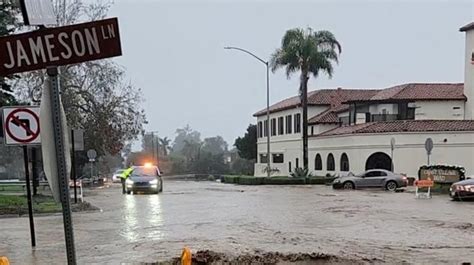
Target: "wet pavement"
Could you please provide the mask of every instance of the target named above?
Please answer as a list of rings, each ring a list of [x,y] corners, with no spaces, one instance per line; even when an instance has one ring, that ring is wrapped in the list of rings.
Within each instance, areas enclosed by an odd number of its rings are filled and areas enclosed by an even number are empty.
[[[182,248],[188,245],[192,250],[206,249],[229,254],[251,253],[256,251],[303,252],[307,253],[318,252],[353,258],[364,258],[393,263],[401,262],[438,264],[445,263],[454,264],[474,260],[474,202],[453,202],[445,195],[436,196],[432,199],[415,199],[412,193],[393,193],[381,191],[335,191],[326,186],[238,186],[209,182],[164,181],[164,193],[157,195],[122,195],[119,185],[86,194],[86,200],[101,208],[102,212],[73,214],[78,264],[119,264],[123,262],[151,262],[168,259],[179,255]],[[27,218],[0,218],[0,255],[8,256],[12,264],[65,264],[65,256],[62,217],[58,216],[36,217],[37,247],[31,251]]]

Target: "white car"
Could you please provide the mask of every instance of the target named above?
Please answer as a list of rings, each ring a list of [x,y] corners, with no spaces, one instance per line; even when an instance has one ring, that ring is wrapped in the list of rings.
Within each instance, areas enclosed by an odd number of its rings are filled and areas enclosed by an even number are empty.
[[[125,170],[126,169],[118,169],[120,170],[116,170],[113,175],[112,178],[112,182],[117,183],[117,182],[120,183],[121,181],[120,177]]]

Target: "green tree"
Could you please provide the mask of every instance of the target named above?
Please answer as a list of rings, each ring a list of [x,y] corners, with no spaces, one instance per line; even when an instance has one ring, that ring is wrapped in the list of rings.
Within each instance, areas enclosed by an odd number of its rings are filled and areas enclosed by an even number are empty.
[[[341,52],[341,46],[335,37],[331,32],[325,30],[319,31],[314,31],[310,28],[304,29],[297,28],[288,30],[282,38],[281,47],[276,50],[272,55],[270,63],[274,73],[278,68],[286,67],[286,76],[290,79],[291,73],[300,72],[300,84],[299,91],[301,104],[303,111],[302,120],[303,126],[302,130],[303,138],[303,164],[304,168],[308,168],[308,126],[307,99],[308,81],[311,74],[317,79],[321,73],[326,73],[331,79],[333,72],[333,63],[338,63],[338,58]]]
[[[6,36],[11,34],[18,28],[19,24],[17,20],[19,10],[12,5],[9,1],[0,1],[0,36]],[[0,106],[14,105],[18,104],[15,98],[11,87],[8,81],[14,78],[14,76],[6,76],[4,77],[0,77]]]
[[[238,150],[239,157],[250,160],[255,160],[257,156],[257,126],[255,125],[250,124],[247,129],[247,131],[243,137],[238,137],[235,141],[234,145]]]
[[[176,136],[174,141],[172,150],[173,152],[182,154],[182,152],[186,145],[189,145],[195,143],[201,143],[200,133],[196,131],[192,130],[192,128],[188,125],[185,126],[185,127],[177,129],[176,132]]]
[[[217,136],[213,137],[205,138],[203,144],[202,151],[211,153],[213,155],[222,154],[227,151],[228,145],[226,141],[220,136]]]
[[[163,152],[163,156],[166,157],[168,154],[168,152],[170,149],[171,138],[170,140],[168,137],[163,137],[165,138],[159,138],[159,142],[162,148]]]

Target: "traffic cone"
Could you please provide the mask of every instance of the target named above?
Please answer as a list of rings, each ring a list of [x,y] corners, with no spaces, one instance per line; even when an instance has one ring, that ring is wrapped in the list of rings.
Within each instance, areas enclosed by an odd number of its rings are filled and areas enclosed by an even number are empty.
[[[0,256],[0,265],[10,265],[10,263],[7,257],[4,256]]]
[[[191,250],[187,247],[184,247],[183,252],[182,250],[181,261],[181,265],[191,265],[192,263],[192,254]],[[1,263],[0,265],[2,265]]]

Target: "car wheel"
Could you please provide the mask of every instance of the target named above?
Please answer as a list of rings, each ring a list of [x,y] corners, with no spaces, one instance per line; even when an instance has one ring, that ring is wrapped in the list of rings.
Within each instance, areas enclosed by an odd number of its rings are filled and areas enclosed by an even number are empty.
[[[396,190],[398,187],[397,183],[394,181],[388,181],[385,186],[386,190],[391,191],[396,191]]]
[[[163,192],[163,183],[161,183],[159,192]]]
[[[349,181],[345,182],[343,185],[343,189],[346,190],[354,190],[355,188],[355,187],[354,183],[353,183]]]

